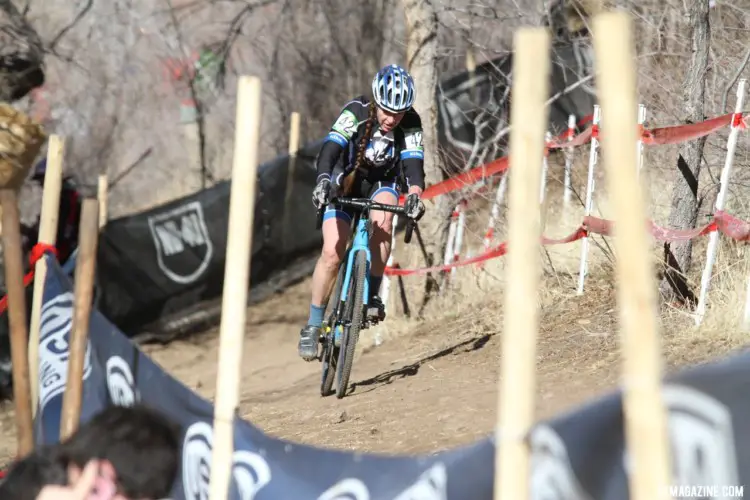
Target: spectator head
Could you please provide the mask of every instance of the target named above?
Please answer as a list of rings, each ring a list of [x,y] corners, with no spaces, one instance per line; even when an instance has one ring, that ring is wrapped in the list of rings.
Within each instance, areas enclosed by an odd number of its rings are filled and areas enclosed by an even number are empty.
[[[47,164],[47,160],[46,156],[34,165],[30,179],[31,180],[37,182],[41,186],[43,186],[46,173]],[[63,188],[73,189],[75,187],[73,181],[73,177],[69,174],[62,173],[62,178]]]
[[[42,159],[35,164],[32,170],[31,180],[38,182],[39,184],[43,184],[46,172],[47,160],[46,155]]]
[[[35,500],[44,486],[49,485],[66,485],[68,481],[68,474],[64,466],[55,459],[49,448],[38,448],[28,455],[22,460],[15,463],[11,468],[0,485],[0,498],[4,500]]]
[[[92,418],[66,441],[60,444],[56,452],[59,461],[69,469],[71,482],[76,481],[84,467],[91,459],[100,460],[100,475],[113,480],[117,490],[116,500],[158,500],[169,496],[177,473],[180,447],[178,427],[159,413],[142,405],[132,407],[110,406]]]

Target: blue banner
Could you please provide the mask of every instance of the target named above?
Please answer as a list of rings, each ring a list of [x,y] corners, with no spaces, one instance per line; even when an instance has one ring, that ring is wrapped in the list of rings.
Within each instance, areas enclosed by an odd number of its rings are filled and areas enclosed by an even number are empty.
[[[396,457],[319,449],[268,436],[247,421],[237,418],[234,424],[234,455],[229,499],[236,500],[448,500],[489,500],[493,499],[494,441],[491,436],[475,443],[434,454]],[[728,498],[741,492],[750,474],[750,433],[746,432],[750,403],[745,391],[750,379],[750,354],[744,353],[730,359],[678,373],[662,389],[669,411],[674,497],[680,492],[709,492],[716,495],[705,498]],[[137,401],[153,407],[180,424],[182,430],[181,463],[171,499],[199,500],[208,499],[212,440],[213,406],[162,370],[94,308],[91,317],[89,342],[85,360],[81,423],[110,404],[129,405]],[[540,500],[628,500],[627,470],[629,461],[625,446],[620,392],[615,392],[585,407],[536,426],[529,435],[532,463],[531,480],[532,498]],[[35,424],[35,442],[49,444],[58,442],[62,400],[67,370],[68,345],[73,313],[73,286],[56,261],[46,256],[49,268],[45,285],[40,338],[40,406]]]
[[[256,499],[339,499],[362,500],[381,498],[471,498],[492,498],[492,465],[494,449],[489,440],[436,456],[393,458],[325,450],[269,437],[252,424],[238,418],[234,425],[234,465],[230,498],[239,500]],[[213,406],[166,373],[95,309],[91,314],[89,344],[85,359],[81,423],[110,404],[127,405],[139,401],[158,410],[181,425],[183,434],[181,465],[171,498],[196,500],[208,497],[212,439]],[[63,393],[67,374],[68,345],[73,313],[73,287],[54,259],[47,258],[49,267],[45,286],[41,320],[40,346],[40,406],[35,424],[35,438],[38,445],[58,442]],[[468,480],[447,484],[448,469],[456,478],[463,477]],[[433,494],[412,496],[411,490]]]

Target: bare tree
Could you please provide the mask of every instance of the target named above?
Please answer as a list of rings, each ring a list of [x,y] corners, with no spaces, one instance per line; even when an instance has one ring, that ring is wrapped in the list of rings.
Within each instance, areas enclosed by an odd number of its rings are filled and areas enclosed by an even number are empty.
[[[308,140],[317,140],[323,137],[343,105],[350,99],[361,94],[369,94],[371,79],[379,68],[382,49],[386,42],[384,27],[387,21],[389,0],[375,0],[353,4],[346,0],[321,0],[304,4],[288,3],[282,7],[276,20],[277,27],[268,39],[257,44],[270,80],[269,92],[279,112],[280,130],[277,153],[285,151],[289,116],[294,111],[300,112]]]
[[[407,25],[407,55],[408,67],[414,78],[417,88],[417,96],[414,107],[420,114],[422,122],[426,181],[428,185],[438,183],[447,177],[437,153],[438,141],[436,96],[438,87],[438,17],[432,0],[403,0],[404,9]],[[448,230],[452,209],[453,195],[434,197],[421,224],[426,259],[428,266],[439,262],[447,240]],[[427,303],[439,282],[428,276],[425,285],[422,307]]]
[[[687,5],[691,34],[691,57],[683,85],[684,123],[695,123],[704,119],[705,89],[708,69],[710,38],[709,7],[706,0],[688,0]],[[676,179],[673,189],[671,211],[669,218],[670,227],[681,229],[695,228],[697,222],[699,206],[698,195],[698,180],[700,175],[705,138],[681,143],[677,166],[680,174]],[[672,244],[665,243],[665,263],[667,267],[660,288],[665,297],[675,297],[683,301],[693,301],[693,295],[686,285],[685,274],[689,271],[692,258],[692,241]]]

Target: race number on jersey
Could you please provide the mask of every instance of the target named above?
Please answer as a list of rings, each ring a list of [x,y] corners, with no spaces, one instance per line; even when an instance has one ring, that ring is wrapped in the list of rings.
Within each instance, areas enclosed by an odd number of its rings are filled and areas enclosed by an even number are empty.
[[[406,130],[405,133],[405,150],[423,150],[422,130]]]
[[[421,129],[408,129],[404,131],[404,148],[401,152],[400,156],[402,160],[407,159],[424,159],[423,136]]]
[[[355,115],[350,110],[344,110],[339,116],[332,128],[335,131],[342,135],[348,140],[352,138],[358,127],[358,121]]]

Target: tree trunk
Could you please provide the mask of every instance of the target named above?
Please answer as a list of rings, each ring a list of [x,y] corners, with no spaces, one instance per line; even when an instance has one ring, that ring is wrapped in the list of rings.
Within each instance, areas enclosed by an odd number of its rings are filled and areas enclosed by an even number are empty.
[[[438,18],[432,0],[403,0],[407,34],[407,66],[415,81],[417,89],[417,95],[414,107],[419,112],[422,121],[426,182],[428,186],[439,182],[445,179],[445,173],[439,162],[437,138],[437,107],[436,98],[438,87],[437,60],[438,36]],[[443,195],[424,203],[427,210],[419,226],[425,249],[426,265],[434,265],[441,263],[444,249],[446,245],[449,224],[452,211],[451,196]],[[428,275],[424,290],[422,309],[442,282]]]
[[[705,86],[708,64],[710,37],[709,8],[707,0],[688,0],[687,5],[690,26],[692,55],[683,86],[683,97],[685,114],[684,123],[694,123],[704,120]],[[690,229],[696,226],[699,206],[697,194],[705,137],[680,144],[678,166],[679,173],[673,191],[669,226],[678,229]],[[666,270],[660,288],[663,295],[669,300],[677,299],[682,302],[694,303],[695,297],[687,286],[685,277],[690,268],[692,257],[692,241],[664,245]]]
[[[398,2],[385,1],[385,12],[382,29],[384,41],[383,40],[379,67],[381,67],[403,59],[404,51],[401,41],[406,39],[406,25],[404,12]]]

